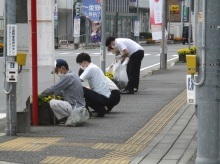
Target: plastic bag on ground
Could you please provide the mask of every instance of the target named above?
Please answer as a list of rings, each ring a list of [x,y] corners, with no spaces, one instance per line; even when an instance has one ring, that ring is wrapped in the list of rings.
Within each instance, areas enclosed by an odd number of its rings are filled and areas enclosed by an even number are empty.
[[[86,122],[89,118],[89,114],[88,110],[84,107],[77,107],[79,108],[74,108],[71,112],[65,124],[65,126],[79,126]]]

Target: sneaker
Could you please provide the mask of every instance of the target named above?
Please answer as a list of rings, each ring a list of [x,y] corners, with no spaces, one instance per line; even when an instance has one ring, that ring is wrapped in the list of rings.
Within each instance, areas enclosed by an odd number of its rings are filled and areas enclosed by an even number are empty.
[[[134,92],[137,92],[139,90],[136,88],[134,88]]]

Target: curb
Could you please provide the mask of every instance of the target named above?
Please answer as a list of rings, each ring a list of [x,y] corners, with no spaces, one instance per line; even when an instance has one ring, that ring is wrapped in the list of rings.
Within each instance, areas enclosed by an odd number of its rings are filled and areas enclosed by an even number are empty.
[[[141,164],[142,160],[152,151],[172,128],[178,120],[189,107],[190,109],[190,105],[189,104],[185,104],[179,111],[168,123],[163,129],[155,138],[143,151],[138,154],[131,160],[130,164]],[[185,163],[189,162],[195,153],[196,151],[196,140],[195,142],[196,135],[196,131],[195,134],[193,138],[191,140],[186,150],[185,150],[183,155],[179,160],[180,163]],[[166,161],[170,162],[172,161],[172,159]],[[163,158],[165,156],[164,154]],[[163,161],[164,163],[164,160]]]

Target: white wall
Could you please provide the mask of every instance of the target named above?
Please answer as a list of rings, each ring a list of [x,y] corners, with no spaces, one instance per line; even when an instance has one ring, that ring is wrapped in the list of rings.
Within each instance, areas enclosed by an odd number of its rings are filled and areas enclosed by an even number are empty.
[[[3,16],[4,6],[4,0],[0,0],[0,17]]]
[[[57,2],[58,6],[58,10],[61,9],[72,9],[73,7],[74,0],[58,0]]]
[[[149,8],[149,0],[138,0],[138,7],[141,8]],[[136,1],[136,2],[130,2],[130,0],[129,1],[129,6],[132,7],[137,7],[137,1],[137,0]]]

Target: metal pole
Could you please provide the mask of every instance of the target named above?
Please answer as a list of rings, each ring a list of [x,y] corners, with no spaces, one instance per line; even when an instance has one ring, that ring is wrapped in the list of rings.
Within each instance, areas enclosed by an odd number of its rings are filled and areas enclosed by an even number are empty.
[[[200,0],[194,0],[194,37],[195,35],[194,41],[194,45],[198,47],[197,43],[198,44],[197,38],[198,39],[196,36],[198,36],[197,32],[198,30],[197,31],[198,27],[197,29],[198,19],[198,1]]]
[[[197,88],[197,100],[198,112],[197,116],[198,120],[197,125],[197,153],[196,164],[220,164],[219,155],[219,95],[219,78],[220,74],[218,70],[219,70],[219,64],[220,64],[219,60],[220,48],[219,50],[220,36],[219,29],[220,21],[219,16],[220,18],[220,4],[218,0],[214,0],[210,1],[206,0],[203,0],[203,5],[202,18],[198,21],[202,23],[202,46],[198,47],[198,51],[206,54],[205,63],[206,67],[205,68],[205,77],[206,79],[203,86]],[[199,72],[200,70],[201,64],[199,68]]]
[[[139,25],[140,25],[140,21],[139,12],[139,2],[138,1],[140,0],[137,0],[137,21],[139,21]],[[136,36],[136,41],[138,44],[139,40],[139,36],[140,35]],[[140,30],[138,29],[137,29],[138,31]],[[139,28],[140,28],[140,27],[139,26]]]
[[[32,40],[32,95],[33,99],[32,106],[32,122],[34,126],[38,125],[38,69],[37,64],[38,66],[37,59],[37,5],[36,0],[31,0],[31,20]]]
[[[166,43],[165,32],[166,16],[166,0],[163,0],[163,4],[162,19],[163,19],[162,22],[162,39],[161,46],[160,61],[160,69],[162,70],[167,69],[167,55],[165,51],[165,43],[166,45],[165,41]]]
[[[101,3],[101,45],[100,49],[101,53],[100,59],[101,63],[101,68],[103,72],[105,72],[105,68],[106,56],[106,0],[102,0]]]
[[[85,47],[88,47],[89,35],[89,22],[88,18],[84,18],[86,19],[86,23],[85,28],[86,29],[85,32],[86,36],[85,34]]]
[[[6,106],[7,110],[6,114],[7,122],[5,132],[7,136],[15,136],[17,133],[17,115],[16,94],[16,86],[17,86],[16,82],[6,82],[5,80],[6,87],[8,91],[10,87],[9,86],[12,88],[9,94],[6,95]],[[16,0],[9,0],[5,1],[5,18],[6,16],[5,30],[7,29],[7,25],[10,24],[16,24]],[[5,54],[5,60],[8,61],[15,61],[15,57],[13,56],[6,56]],[[6,49],[7,47],[7,42],[4,43],[6,43],[6,46],[4,52],[7,53]],[[5,35],[4,38],[5,41],[7,40],[7,35]]]
[[[181,31],[181,36],[183,34],[184,20],[184,8],[185,4],[183,3],[186,1],[182,1],[182,6],[181,10],[182,8],[181,17],[181,26],[182,24]]]
[[[189,0],[189,29],[188,42],[188,46],[189,50],[191,46],[190,47],[191,43],[191,36],[192,30],[191,32],[192,28],[191,17],[191,7],[192,9],[191,4],[191,0]]]

